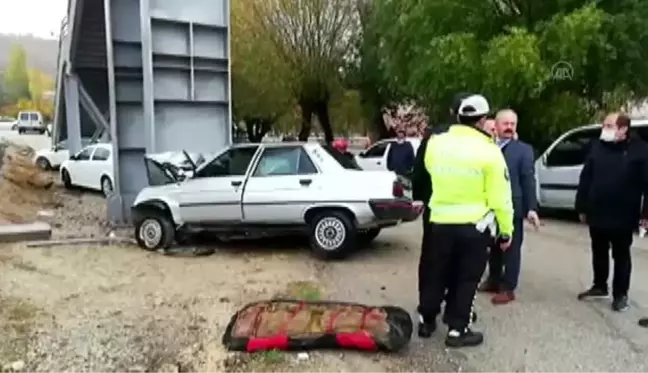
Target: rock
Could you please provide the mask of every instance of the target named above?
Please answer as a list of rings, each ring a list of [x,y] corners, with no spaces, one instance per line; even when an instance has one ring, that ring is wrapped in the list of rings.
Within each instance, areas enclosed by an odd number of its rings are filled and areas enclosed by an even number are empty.
[[[309,354],[305,352],[301,352],[297,354],[297,360],[300,361],[305,361],[309,359]]]
[[[7,364],[2,367],[2,371],[5,372],[20,372],[24,370],[26,365],[24,361],[20,360]]]

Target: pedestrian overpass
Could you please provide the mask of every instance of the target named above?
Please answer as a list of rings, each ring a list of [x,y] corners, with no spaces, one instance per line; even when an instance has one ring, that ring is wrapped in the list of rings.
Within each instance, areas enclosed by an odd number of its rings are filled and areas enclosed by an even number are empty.
[[[231,143],[231,81],[229,51],[229,0],[69,0],[67,15],[61,26],[56,85],[55,112],[52,133],[53,143],[67,138],[72,154],[80,149],[82,137],[103,138],[112,142],[114,165],[114,195],[108,198],[108,219],[114,223],[127,223],[130,218],[130,206],[138,192],[148,183],[143,155],[168,151],[216,152]]]

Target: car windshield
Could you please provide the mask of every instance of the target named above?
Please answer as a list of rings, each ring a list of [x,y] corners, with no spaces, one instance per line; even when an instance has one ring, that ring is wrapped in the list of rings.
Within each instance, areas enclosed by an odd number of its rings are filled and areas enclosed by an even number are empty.
[[[362,168],[358,165],[353,156],[349,153],[343,154],[331,146],[329,145],[324,145],[322,146],[326,151],[326,152],[334,158],[340,165],[346,169],[353,170],[362,170]]]

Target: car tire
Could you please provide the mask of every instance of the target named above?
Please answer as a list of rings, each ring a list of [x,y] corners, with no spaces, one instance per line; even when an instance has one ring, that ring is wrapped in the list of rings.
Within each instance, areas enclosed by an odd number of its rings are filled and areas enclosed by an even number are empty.
[[[63,184],[66,189],[72,189],[73,186],[69,172],[65,169],[62,169],[61,172],[61,180]]]
[[[173,243],[175,238],[175,231],[174,224],[168,214],[163,211],[155,209],[149,209],[141,212],[139,217],[135,224],[135,238],[139,247],[148,251],[167,250]]]
[[[109,177],[107,176],[102,176],[100,180],[101,190],[101,191],[105,197],[109,197],[113,192],[113,184]]]
[[[381,228],[372,228],[370,229],[363,230],[359,232],[358,233],[358,239],[359,243],[364,244],[364,245],[369,244],[375,240],[380,233],[381,232]]]
[[[329,260],[334,260],[343,259],[350,255],[355,247],[357,232],[352,220],[348,214],[340,211],[327,211],[321,213],[314,217],[310,223],[309,243],[313,254],[319,258]]]
[[[18,129],[18,133],[20,134],[24,134],[25,132],[25,130],[23,129]]]
[[[42,135],[46,133],[46,130],[41,129],[40,131],[39,129],[39,134]]]
[[[36,164],[39,168],[43,170],[48,171],[52,169],[52,167],[48,159],[44,157],[38,157],[36,160]]]

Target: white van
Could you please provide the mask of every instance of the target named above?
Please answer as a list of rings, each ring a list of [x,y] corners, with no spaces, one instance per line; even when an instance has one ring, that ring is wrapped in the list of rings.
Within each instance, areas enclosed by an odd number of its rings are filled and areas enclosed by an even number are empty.
[[[576,128],[566,132],[553,143],[548,148],[535,163],[536,182],[536,191],[538,202],[541,207],[548,208],[570,210],[574,210],[576,193],[582,168],[594,140],[599,138],[602,124],[593,124]],[[648,142],[648,120],[633,120],[631,131],[642,139]]]
[[[378,141],[365,150],[355,156],[357,164],[364,170],[387,170],[387,157],[392,143],[397,142],[396,138],[391,138]],[[412,145],[415,155],[421,143],[421,138],[409,137],[405,139]]]
[[[41,113],[37,111],[24,111],[19,113],[17,121],[17,128],[20,135],[28,131],[40,132],[40,134],[44,134],[47,130],[47,126],[44,122],[43,117]]]

